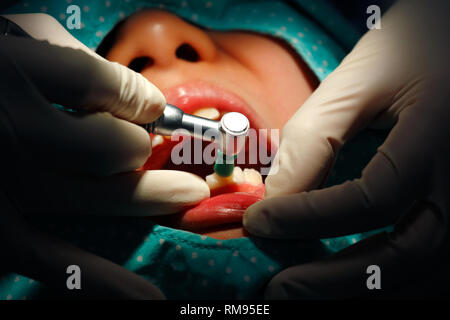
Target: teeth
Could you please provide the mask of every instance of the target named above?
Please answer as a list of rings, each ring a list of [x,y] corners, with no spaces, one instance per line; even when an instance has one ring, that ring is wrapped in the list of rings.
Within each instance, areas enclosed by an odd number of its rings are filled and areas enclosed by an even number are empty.
[[[159,135],[154,135],[152,139],[152,147],[154,147],[158,145],[161,145],[164,141],[163,136]]]
[[[262,178],[261,174],[257,171],[253,169],[244,169],[244,171],[239,167],[235,166],[233,173],[230,177],[222,177],[214,173],[206,177],[206,182],[211,190],[224,186],[232,184],[236,184],[247,183],[253,185],[257,185],[262,184]]]
[[[235,184],[239,184],[244,182],[244,177],[243,172],[241,168],[237,166],[235,166],[233,172],[233,173],[230,178],[231,178],[233,183]]]
[[[210,175],[206,176],[206,182],[210,188],[211,189],[213,189],[232,184],[238,184],[243,182],[244,180],[242,169],[238,167],[234,167],[233,174],[229,177],[222,177],[214,173]]]
[[[244,179],[245,182],[250,184],[253,185],[258,185],[263,183],[261,174],[256,170],[254,169],[244,169],[243,173]]]
[[[219,176],[214,172],[213,174],[206,176],[206,182],[210,189],[212,190],[228,184],[228,178],[223,178]]]
[[[220,112],[215,108],[201,108],[203,109],[198,109],[197,111],[193,113],[193,115],[201,117],[206,118],[213,120],[217,120],[219,118],[220,114]]]

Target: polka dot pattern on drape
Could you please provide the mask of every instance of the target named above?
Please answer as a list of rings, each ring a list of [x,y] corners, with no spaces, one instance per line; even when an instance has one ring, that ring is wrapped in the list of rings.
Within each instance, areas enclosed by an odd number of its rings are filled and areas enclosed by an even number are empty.
[[[82,248],[111,260],[144,277],[161,288],[168,298],[181,299],[235,298],[240,299],[262,297],[264,284],[279,271],[288,266],[310,260],[325,253],[337,251],[362,239],[367,233],[323,240],[307,245],[290,241],[270,241],[252,238],[231,239],[221,241],[191,233],[164,227],[142,220],[118,222],[113,219],[83,218],[69,220],[55,219],[48,220],[40,219],[36,223],[49,232],[61,237]],[[294,48],[321,81],[335,69],[347,51],[356,41],[358,36],[347,22],[322,1],[295,0],[287,3],[270,0],[248,1],[238,0],[201,0],[197,1],[177,0],[158,1],[132,0],[43,0],[39,1],[20,1],[5,13],[31,13],[40,12],[52,15],[64,26],[69,15],[66,8],[70,5],[78,5],[81,13],[81,29],[67,30],[75,37],[94,50],[117,22],[140,9],[153,8],[168,10],[196,24],[215,30],[249,30],[282,38]],[[364,148],[360,147],[360,141],[341,150],[330,176],[328,184],[338,183],[350,178],[357,177],[382,139],[369,134],[364,139]],[[10,300],[31,299],[45,295],[44,286],[38,282],[16,274],[10,274],[0,279],[0,299]],[[304,11],[321,23],[321,27],[300,12]],[[356,165],[347,159],[355,159],[359,161]]]
[[[355,43],[358,37],[350,25],[335,12],[321,1],[307,1],[301,0],[293,1],[290,6],[282,1],[266,0],[249,1],[227,0],[218,1],[206,0],[193,1],[179,0],[156,1],[146,0],[102,0],[98,1],[80,0],[75,1],[69,0],[61,1],[49,0],[20,2],[8,11],[25,13],[38,12],[46,13],[53,16],[64,25],[70,13],[67,13],[67,6],[76,5],[80,8],[81,16],[81,29],[69,30],[74,36],[94,50],[103,38],[119,20],[124,18],[138,10],[148,8],[162,9],[170,11],[190,21],[210,29],[219,30],[249,30],[272,35],[283,39],[296,49],[320,80],[324,79],[337,65],[344,56],[346,45]],[[320,19],[322,24],[328,26],[327,32],[297,11],[293,10],[293,6],[305,11],[314,11]],[[338,45],[334,39],[338,39],[342,45]],[[338,23],[339,28],[329,22]],[[329,33],[333,33],[334,38],[330,37]],[[341,33],[335,30],[343,29]]]

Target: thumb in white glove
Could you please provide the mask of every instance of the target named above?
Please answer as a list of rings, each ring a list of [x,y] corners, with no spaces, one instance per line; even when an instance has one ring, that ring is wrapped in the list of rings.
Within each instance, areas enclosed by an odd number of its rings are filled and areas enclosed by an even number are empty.
[[[164,96],[153,84],[141,75],[119,64],[110,62],[95,54],[71,36],[58,22],[46,15],[8,16],[33,37],[47,39],[51,42],[7,36],[0,38],[0,57],[4,74],[0,106],[8,116],[3,119],[10,124],[1,129],[0,136],[18,135],[22,150],[26,150],[35,167],[44,170],[64,170],[46,177],[42,172],[36,172],[35,177],[42,176],[40,184],[29,176],[23,180],[33,180],[25,183],[42,191],[48,188],[49,196],[58,188],[58,181],[66,181],[67,186],[55,205],[55,210],[72,206],[76,200],[78,212],[149,215],[172,213],[184,206],[198,202],[209,196],[209,189],[204,180],[184,172],[174,173],[162,170],[150,173],[140,172],[118,177],[111,177],[108,182],[75,176],[79,171],[105,175],[137,169],[146,162],[151,152],[151,140],[146,130],[132,123],[147,123],[159,118],[165,106]],[[58,103],[70,108],[88,112],[68,114],[55,109],[48,102]],[[84,191],[94,188],[98,187],[97,196],[106,200],[88,200],[90,193]]]
[[[450,192],[450,150],[447,142],[450,135],[450,96],[448,88],[450,69],[447,61],[450,51],[447,41],[450,25],[447,15],[450,8],[448,2],[411,0],[397,3],[382,19],[383,29],[368,32],[339,66],[322,84],[285,127],[279,151],[280,171],[266,179],[267,199],[259,202],[248,208],[244,217],[244,225],[250,233],[264,237],[310,239],[328,238],[362,232],[395,224],[393,232],[368,238],[325,259],[288,268],[271,279],[266,291],[266,298],[340,298],[359,297],[375,292],[386,296],[390,291],[407,288],[419,295],[424,294],[417,282],[426,283],[430,288],[442,290],[448,278],[448,257],[450,204],[448,200]],[[336,153],[345,142],[358,131],[370,125],[376,127],[394,126],[386,140],[362,173],[361,178],[319,190],[308,191],[319,185]],[[369,265],[377,265],[383,272],[383,290],[367,290],[366,282],[360,277]]]
[[[442,67],[447,59],[448,50],[445,46],[443,40],[449,27],[445,21],[433,16],[435,11],[439,11],[439,1],[433,1],[428,4],[416,5],[405,1],[390,10],[382,19],[382,29],[369,31],[360,41],[334,72],[328,76],[288,122],[283,129],[279,151],[275,162],[279,164],[266,179],[266,197],[311,190],[319,186],[323,180],[338,151],[347,140],[366,127],[387,128],[394,125],[400,112],[414,100],[417,92],[415,85],[422,79],[436,71],[442,71]]]

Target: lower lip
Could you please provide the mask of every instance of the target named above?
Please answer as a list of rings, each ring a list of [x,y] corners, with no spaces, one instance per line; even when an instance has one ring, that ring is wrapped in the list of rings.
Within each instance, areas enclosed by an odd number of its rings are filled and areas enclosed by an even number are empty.
[[[181,213],[169,216],[157,217],[156,222],[176,228],[209,236],[219,239],[228,239],[245,236],[246,234],[242,226],[242,218],[247,208],[262,199],[264,192],[264,184],[257,186],[243,184],[231,186],[237,190],[245,190],[245,192],[235,192],[219,194],[204,200],[195,206],[187,209]]]
[[[255,185],[251,185],[247,183],[235,184],[216,189],[211,190],[211,197],[204,200],[196,205],[186,208],[181,212],[173,215],[151,218],[157,223],[171,227],[193,232],[219,239],[228,239],[246,236],[246,234],[242,227],[242,218],[247,208],[263,198],[265,188],[265,184]],[[151,160],[150,163],[155,164]]]
[[[183,212],[170,216],[159,217],[153,220],[159,223],[172,227],[194,232],[220,239],[227,239],[245,236],[246,234],[242,227],[242,217],[248,207],[262,199],[264,192],[264,184],[256,187],[243,184],[233,186],[229,189],[212,191],[212,197],[204,200],[193,207],[187,209]],[[202,83],[196,83],[177,87],[164,91],[167,102],[176,106],[188,113],[192,113],[197,109],[207,107],[215,107],[219,106],[221,113],[235,111],[247,114],[252,128],[262,128],[262,122],[252,110],[246,107],[244,102],[238,97],[232,94]],[[143,168],[147,170],[166,168],[166,169],[183,170],[182,166],[164,166],[168,162],[172,147],[179,142],[165,141],[163,145],[156,147],[153,156]]]
[[[246,209],[253,204],[262,199],[262,196],[258,194],[246,193],[228,193],[215,196],[204,200],[195,206],[178,215],[174,222],[177,227],[184,230],[199,232],[221,225],[240,223]]]

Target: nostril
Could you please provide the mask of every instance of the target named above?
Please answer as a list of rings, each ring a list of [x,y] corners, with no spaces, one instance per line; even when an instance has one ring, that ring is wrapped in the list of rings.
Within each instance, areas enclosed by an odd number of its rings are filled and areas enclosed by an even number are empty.
[[[128,67],[134,71],[140,73],[145,67],[150,66],[154,63],[153,59],[149,57],[145,56],[141,56],[143,57],[138,57],[133,59],[129,64]]]
[[[200,60],[200,58],[197,52],[191,45],[187,44],[182,44],[177,48],[176,53],[175,52],[177,58],[185,60],[191,62],[196,62]]]

